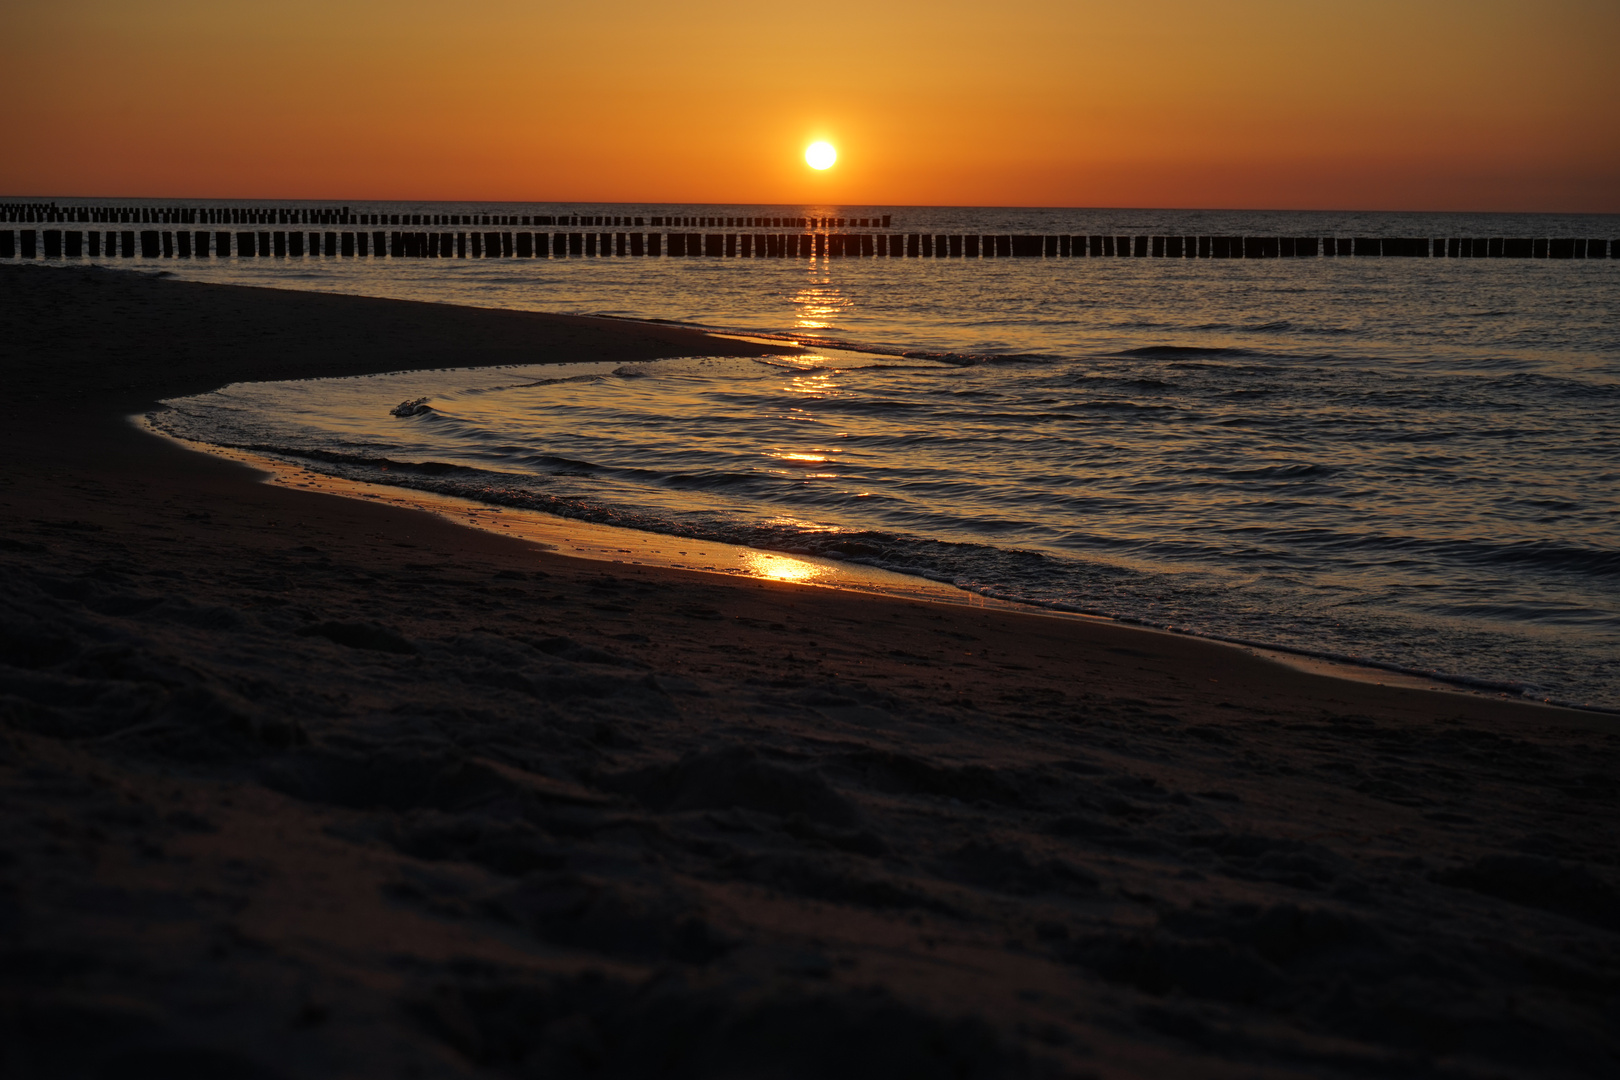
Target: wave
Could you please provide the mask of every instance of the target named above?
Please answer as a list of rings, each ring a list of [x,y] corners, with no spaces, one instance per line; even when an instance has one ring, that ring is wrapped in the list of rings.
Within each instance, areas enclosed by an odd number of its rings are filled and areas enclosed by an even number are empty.
[[[941,349],[923,349],[879,342],[798,331],[763,330],[663,319],[649,319],[644,321],[668,325],[676,325],[719,335],[744,337],[758,341],[779,342],[788,347],[814,350],[821,349],[882,357],[919,360],[959,367],[1051,363],[1070,359],[1061,353],[1019,350],[1007,351],[961,351]]]
[[[524,490],[449,482],[413,482],[397,477],[392,483],[493,504],[540,511],[571,518],[690,539],[712,541],[795,555],[828,558],[929,579],[990,598],[1064,613],[1106,618],[1123,624],[1424,678],[1470,689],[1509,694],[1569,708],[1608,713],[1620,710],[1556,697],[1545,685],[1502,677],[1474,675],[1414,663],[1387,660],[1365,653],[1306,646],[1295,642],[1232,634],[1159,619],[1115,605],[1088,604],[1037,595],[1027,590],[980,582],[984,576],[1050,578],[1054,560],[1041,552],[928,539],[875,530],[831,531],[784,524],[727,522],[719,519],[677,522],[622,507]],[[1119,567],[1091,567],[1105,576],[1128,576],[1133,572]]]
[[[1136,357],[1156,359],[1173,359],[1193,357],[1246,357],[1260,355],[1251,350],[1234,347],[1220,347],[1155,345],[1112,351],[1106,355],[1125,357]]]

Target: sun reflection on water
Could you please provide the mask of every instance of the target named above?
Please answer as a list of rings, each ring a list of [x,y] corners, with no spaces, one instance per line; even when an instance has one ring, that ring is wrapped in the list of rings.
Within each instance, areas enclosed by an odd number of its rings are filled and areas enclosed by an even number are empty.
[[[836,472],[810,471],[818,467],[836,466],[837,461],[832,450],[817,447],[809,451],[769,451],[769,457],[789,468],[772,470],[779,475],[798,475],[805,479],[836,479],[840,475]]]
[[[793,377],[782,389],[784,393],[819,398],[824,398],[837,389],[836,382],[836,372],[821,370],[809,372]]]
[[[778,581],[808,583],[827,576],[827,568],[786,556],[765,552],[749,552],[743,557],[742,570],[749,575]]]
[[[835,317],[854,308],[854,300],[826,276],[826,269],[817,270],[813,260],[811,266],[812,279],[788,297],[794,308],[796,327],[801,330],[823,330],[835,328]]]

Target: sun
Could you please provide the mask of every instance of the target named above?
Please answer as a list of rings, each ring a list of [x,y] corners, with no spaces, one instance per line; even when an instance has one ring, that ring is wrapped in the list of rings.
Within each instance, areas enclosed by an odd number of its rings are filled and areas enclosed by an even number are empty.
[[[824,170],[830,168],[837,160],[837,151],[832,145],[824,141],[817,141],[809,146],[805,152],[805,160],[810,167],[817,170]]]

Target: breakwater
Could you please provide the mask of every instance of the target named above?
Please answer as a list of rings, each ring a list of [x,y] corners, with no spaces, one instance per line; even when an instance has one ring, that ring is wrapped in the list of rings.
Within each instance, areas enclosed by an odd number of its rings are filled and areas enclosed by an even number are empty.
[[[892,216],[834,217],[429,214],[355,212],[348,208],[113,207],[0,204],[0,259],[376,258],[604,258],[627,257],[783,258],[1027,258],[1291,259],[1345,257],[1561,259],[1620,258],[1620,241],[1596,237],[1431,237],[1158,235],[1010,235],[894,231]]]

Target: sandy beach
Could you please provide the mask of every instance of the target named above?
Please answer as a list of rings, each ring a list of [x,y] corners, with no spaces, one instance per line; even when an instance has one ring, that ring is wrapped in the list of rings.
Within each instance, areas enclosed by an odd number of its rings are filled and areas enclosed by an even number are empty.
[[[574,558],[413,510],[261,483],[254,471],[138,432],[127,417],[228,383],[440,367],[779,352],[678,327],[196,283],[116,271],[0,266],[0,365],[11,410],[0,440],[0,1074],[30,1077],[1615,1076],[1620,1066],[1620,719],[1506,699],[1327,678],[1211,642],[1122,626]]]

